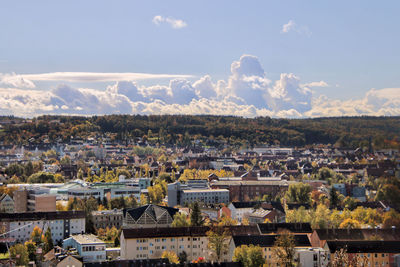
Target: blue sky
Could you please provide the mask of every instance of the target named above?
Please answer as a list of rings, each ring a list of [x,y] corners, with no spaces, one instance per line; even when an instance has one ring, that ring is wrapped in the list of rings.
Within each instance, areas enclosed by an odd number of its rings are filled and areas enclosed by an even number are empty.
[[[231,64],[243,55],[254,55],[265,73],[265,77],[272,82],[264,90],[273,86],[283,73],[293,73],[304,84],[323,80],[326,86],[310,88],[313,100],[323,95],[342,103],[349,100],[362,101],[371,89],[400,88],[400,38],[399,21],[400,1],[198,1],[50,1],[4,1],[0,2],[0,75],[14,75],[62,72],[138,73],[192,75],[188,80],[193,83],[205,75],[210,75],[213,82],[224,80],[228,83],[231,76]],[[36,81],[33,90],[52,91],[62,83],[75,88],[88,88],[103,91],[114,82],[81,82],[61,80],[48,82]],[[170,78],[134,80],[138,86],[168,86]],[[175,21],[181,21],[184,26],[172,27]],[[400,96],[399,90],[389,90],[396,97]],[[158,24],[153,21],[155,16],[162,17]],[[2,92],[15,87],[8,84]],[[240,100],[240,104],[251,105],[252,103]],[[399,109],[397,102],[388,105]],[[271,105],[266,102],[266,108],[271,110]],[[288,28],[285,33],[282,28],[286,24]]]

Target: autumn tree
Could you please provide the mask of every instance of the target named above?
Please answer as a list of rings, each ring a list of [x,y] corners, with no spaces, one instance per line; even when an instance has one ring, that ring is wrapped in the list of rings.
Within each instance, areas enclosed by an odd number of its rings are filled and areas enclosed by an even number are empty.
[[[174,214],[173,221],[171,225],[173,227],[186,227],[190,225],[190,224],[187,218],[187,215],[183,213],[178,212]]]
[[[37,244],[40,244],[42,241],[42,232],[41,228],[40,228],[37,226],[35,226],[34,229],[33,228],[30,238],[31,236],[31,240]]]
[[[161,258],[165,258],[168,259],[169,263],[172,264],[177,264],[179,263],[179,259],[177,255],[172,251],[169,251],[165,250],[162,254]]]
[[[349,261],[346,248],[342,248],[338,250],[332,255],[331,264],[332,267],[348,267],[349,265]]]
[[[22,244],[17,244],[9,248],[11,258],[15,259],[17,267],[18,266],[27,266],[29,262],[29,254],[27,248]]]
[[[263,255],[263,252],[261,247],[257,246],[255,246],[251,244],[250,246],[244,245],[235,248],[234,252],[233,261],[235,262],[239,262],[245,267],[257,267],[262,266],[265,262]]]
[[[274,244],[273,251],[274,256],[278,264],[278,265],[286,267],[294,267],[295,265],[295,244],[294,235],[290,232],[287,230],[283,230],[278,235]]]
[[[228,249],[229,235],[227,231],[222,227],[214,227],[214,228],[210,230],[206,233],[208,238],[208,247],[212,254],[212,257],[218,262],[220,262],[224,253],[226,253]]]

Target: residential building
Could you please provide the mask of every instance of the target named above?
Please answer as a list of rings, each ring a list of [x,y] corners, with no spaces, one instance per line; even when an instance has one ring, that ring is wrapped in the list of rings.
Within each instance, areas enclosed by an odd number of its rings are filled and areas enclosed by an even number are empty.
[[[71,256],[73,255],[68,255],[68,256],[61,260],[57,265],[57,267],[82,267],[83,265],[83,263],[75,257]]]
[[[27,205],[28,211],[43,212],[47,212],[56,211],[56,195],[44,194],[32,194],[29,192],[27,201]]]
[[[328,266],[329,262],[329,253],[323,249],[317,248],[312,248],[308,236],[305,234],[293,234],[295,243],[295,261],[301,264],[298,266],[323,267]],[[228,257],[233,257],[234,252],[235,248],[244,245],[249,245],[260,246],[263,252],[263,255],[266,262],[265,266],[277,266],[277,259],[274,252],[274,246],[276,239],[280,236],[279,235],[243,235],[233,236],[229,244],[229,248]]]
[[[205,258],[206,260],[210,258],[208,248],[207,249],[208,239],[206,233],[209,229],[208,227],[172,227],[170,228],[161,228],[127,229],[123,229],[121,235],[121,260],[138,259],[156,259],[161,258],[162,253],[167,250],[175,252],[178,255],[185,250],[189,262],[201,256]]]
[[[177,205],[181,205],[190,204],[196,202],[201,202],[205,204],[210,204],[229,203],[229,191],[225,189],[209,189],[208,187],[204,187],[204,183],[208,181],[204,180],[203,182],[192,182],[188,185],[177,182],[168,185],[168,206],[172,207]]]
[[[24,189],[20,190],[17,190],[13,192],[14,208],[14,210],[16,213],[25,212],[28,210],[27,205],[28,191]]]
[[[242,222],[244,218],[248,218],[255,210],[259,209],[268,210],[272,211],[272,210],[276,211],[276,219],[274,219],[270,222],[279,222],[284,221],[285,216],[285,212],[284,209],[280,203],[272,201],[273,202],[264,202],[254,201],[252,202],[233,202],[228,205],[231,214],[231,218],[241,223]],[[264,222],[263,220],[261,223]]]
[[[247,201],[267,195],[274,197],[280,193],[286,192],[289,186],[289,182],[285,180],[218,180],[211,183],[211,188],[216,189],[225,189],[229,191],[229,199],[232,201]]]
[[[123,214],[122,210],[104,210],[102,211],[93,211],[92,214],[93,222],[96,229],[102,228],[104,229],[108,227],[109,228],[115,227],[119,230],[122,226],[123,222]]]
[[[73,235],[63,241],[63,249],[75,248],[79,255],[83,258],[83,262],[97,262],[106,260],[106,246],[105,242],[101,240],[94,235],[90,234],[80,234],[76,235]]]
[[[30,236],[33,230],[36,226],[43,230],[44,233],[50,226],[53,241],[57,243],[68,237],[72,234],[76,234],[85,232],[85,215],[84,211],[59,211],[55,212],[30,212],[10,214],[11,213],[0,213],[0,227],[7,233],[6,238],[10,238],[18,243],[22,243],[30,239]]]
[[[180,210],[174,208],[155,205],[150,204],[138,208],[128,209],[123,209],[123,224],[124,228],[142,228],[165,227],[170,226],[173,220],[173,216]]]
[[[331,258],[333,258],[335,252],[343,248],[346,251],[349,261],[355,260],[360,261],[360,260],[367,266],[395,266],[396,257],[400,254],[399,240],[393,241],[371,240],[349,240],[343,241],[329,240],[325,243],[329,249],[331,254]]]
[[[7,194],[4,194],[0,196],[0,212],[7,213],[14,213],[14,202],[12,198]]]

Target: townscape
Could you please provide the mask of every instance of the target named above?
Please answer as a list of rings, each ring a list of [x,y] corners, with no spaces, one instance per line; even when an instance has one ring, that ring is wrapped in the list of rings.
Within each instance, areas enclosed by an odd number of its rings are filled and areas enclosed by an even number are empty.
[[[42,116],[30,120],[4,116],[0,120],[0,211],[0,264],[6,266],[25,265],[38,266],[175,266],[271,266],[400,266],[400,186],[399,119],[393,116],[391,127],[379,127],[379,122],[386,126],[388,118],[338,118],[306,122],[312,126],[293,126],[299,121],[270,119],[271,128],[263,121],[264,128],[255,126],[256,119],[242,119],[240,127],[234,124],[235,117],[158,116],[141,116],[135,119],[148,122],[140,124],[129,116],[90,117]],[[350,127],[368,119],[377,129],[373,136],[369,127]],[[337,129],[347,128],[347,133],[339,136]],[[203,134],[217,131],[221,131],[221,135]],[[326,136],[318,143],[315,136]],[[186,122],[174,126],[177,120]],[[195,124],[200,120],[206,124]],[[219,128],[219,124],[228,126]]]

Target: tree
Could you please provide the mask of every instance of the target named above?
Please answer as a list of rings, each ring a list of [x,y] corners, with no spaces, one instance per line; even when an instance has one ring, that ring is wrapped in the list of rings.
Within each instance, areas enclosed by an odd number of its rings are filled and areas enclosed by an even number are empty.
[[[332,186],[330,193],[330,205],[331,209],[332,209],[337,207],[339,203],[339,196],[337,190]]]
[[[190,225],[193,226],[201,226],[202,224],[202,217],[201,212],[199,206],[199,205],[196,201],[193,205],[192,210],[190,216]]]
[[[318,228],[319,229],[323,229],[328,228],[328,224],[330,219],[330,212],[329,210],[325,205],[321,204],[319,205],[318,205],[311,222],[312,228],[314,229]]]
[[[335,251],[334,255],[332,256],[331,265],[333,267],[345,267],[349,266],[349,262],[346,248],[342,248],[339,250]]]
[[[273,250],[274,255],[278,264],[278,265],[286,267],[294,267],[295,265],[294,261],[295,251],[295,243],[293,234],[291,233],[287,230],[283,230],[276,239]]]
[[[52,236],[51,232],[50,227],[48,227],[45,233],[44,238],[44,242],[43,251],[45,255],[49,251],[54,248],[53,239],[52,241]]]
[[[11,258],[15,259],[17,267],[18,266],[27,266],[29,262],[29,256],[27,248],[22,244],[17,244],[9,248]]]
[[[359,222],[356,220],[349,218],[345,219],[340,225],[339,228],[348,229],[348,228],[353,229],[357,229],[361,228],[360,222]]]
[[[257,246],[255,246],[251,244],[250,246],[244,245],[235,248],[234,252],[233,261],[235,262],[239,262],[245,267],[257,267],[262,266],[265,262],[264,258],[263,257],[263,252],[261,247]]]
[[[288,202],[297,203],[301,203],[306,204],[311,202],[311,196],[310,198],[311,191],[311,187],[309,184],[299,183],[295,183],[297,184],[292,184],[290,185],[286,194],[286,199],[287,197]]]
[[[115,237],[114,242],[114,247],[120,247],[120,240],[119,235]]]
[[[163,252],[161,258],[165,258],[168,259],[169,263],[172,264],[177,264],[179,263],[179,259],[177,255],[172,251],[167,251],[167,250]]]
[[[31,240],[37,244],[40,244],[42,241],[42,232],[41,228],[40,228],[37,226],[36,225],[32,231],[31,236]]]
[[[179,262],[180,264],[184,264],[187,260],[187,253],[184,251],[183,251],[179,253],[178,256]]]
[[[222,227],[213,227],[215,228],[210,230],[205,234],[207,234],[208,240],[208,247],[211,252],[213,257],[215,258],[217,262],[220,262],[224,253],[227,252],[228,248],[228,244],[229,238],[228,232]]]
[[[186,227],[190,225],[190,224],[187,218],[187,217],[188,216],[183,213],[178,212],[174,214],[173,221],[171,225],[173,227]]]
[[[230,217],[225,215],[226,214],[223,214],[218,221],[218,226],[229,226],[238,225],[238,222]]]
[[[28,257],[30,261],[36,261],[36,247],[37,249],[35,242],[34,242],[31,240],[25,242],[25,246],[27,250],[28,254]]]

